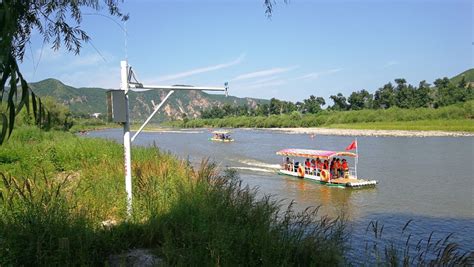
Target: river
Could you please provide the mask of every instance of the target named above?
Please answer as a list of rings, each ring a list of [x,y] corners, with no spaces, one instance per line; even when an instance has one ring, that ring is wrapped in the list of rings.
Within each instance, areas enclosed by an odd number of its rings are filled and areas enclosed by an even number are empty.
[[[452,240],[458,242],[463,250],[474,251],[474,137],[428,137],[422,138],[400,137],[358,137],[358,177],[378,180],[378,185],[373,189],[352,189],[328,187],[311,181],[279,175],[276,172],[283,158],[275,154],[278,150],[286,148],[299,148],[332,150],[341,151],[353,141],[355,137],[341,136],[312,136],[305,134],[292,134],[261,130],[235,129],[232,134],[236,141],[231,143],[208,142],[211,135],[209,129],[193,129],[141,133],[134,144],[146,146],[155,144],[161,149],[172,153],[195,164],[208,157],[216,162],[223,168],[228,167],[237,169],[243,182],[258,189],[261,194],[270,194],[286,203],[293,199],[299,211],[311,206],[321,206],[320,213],[335,216],[343,213],[351,223],[353,245],[360,246],[370,235],[365,232],[370,221],[375,220],[384,225],[384,234],[390,239],[401,239],[401,231],[407,220],[413,220],[406,230],[419,238],[427,239],[433,231],[433,239],[442,238],[453,232]],[[122,142],[122,129],[109,129],[88,133],[92,137],[108,138]]]

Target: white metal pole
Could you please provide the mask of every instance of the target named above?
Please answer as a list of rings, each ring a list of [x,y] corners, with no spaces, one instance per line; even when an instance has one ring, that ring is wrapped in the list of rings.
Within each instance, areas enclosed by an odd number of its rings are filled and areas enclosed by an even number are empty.
[[[355,139],[356,147],[356,151],[355,166],[355,178],[358,179],[357,171],[358,157],[359,156],[358,153],[358,145],[357,138]]]
[[[127,213],[130,218],[132,211],[132,188],[131,165],[131,148],[130,127],[129,104],[129,98],[128,91],[129,93],[128,72],[128,66],[127,61],[121,61],[121,89],[124,90],[125,102],[125,112],[126,114],[124,126],[123,142],[124,146],[124,159],[125,181],[125,185],[127,196]]]

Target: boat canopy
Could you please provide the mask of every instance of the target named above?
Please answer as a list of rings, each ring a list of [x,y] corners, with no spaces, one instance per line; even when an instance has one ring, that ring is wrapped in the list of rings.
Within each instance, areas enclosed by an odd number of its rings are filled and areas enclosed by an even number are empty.
[[[290,156],[312,158],[317,159],[315,158],[328,159],[333,157],[342,156],[353,157],[357,157],[357,154],[350,152],[340,151],[342,152],[333,151],[321,150],[299,149],[285,149],[281,150],[276,153],[277,155]]]
[[[216,131],[211,132],[214,134],[229,134],[230,132],[231,131],[218,130]]]

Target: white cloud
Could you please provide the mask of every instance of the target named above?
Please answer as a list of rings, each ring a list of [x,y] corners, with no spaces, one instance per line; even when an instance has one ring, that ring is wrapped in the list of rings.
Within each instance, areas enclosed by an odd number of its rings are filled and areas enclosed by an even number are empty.
[[[39,59],[40,62],[50,62],[55,61],[60,59],[64,56],[64,52],[61,50],[55,50],[51,48],[47,47],[44,47],[40,49],[36,49],[35,53],[34,54],[34,59],[36,63]]]
[[[264,83],[271,81],[273,81],[279,78],[279,76],[269,76],[271,77],[267,77],[253,82],[253,84]]]
[[[256,83],[250,84],[246,86],[242,86],[246,89],[251,89],[262,88],[274,86],[278,86],[286,83],[288,81],[282,80],[278,80],[269,82]]]
[[[392,66],[400,64],[398,63],[400,62],[393,60],[389,61],[383,66],[383,68],[387,68]]]
[[[26,70],[26,78],[31,81],[39,80],[50,77],[58,79],[67,84],[76,87],[91,87],[118,88],[120,81],[120,65],[114,61],[115,57],[106,51],[101,51],[101,55],[97,51],[84,49],[80,55],[75,55],[66,51],[62,48],[57,51],[46,46],[35,50],[33,54],[33,58],[22,63],[22,67]]]
[[[295,80],[310,80],[317,79],[323,76],[329,75],[342,71],[342,68],[338,68],[336,69],[332,69],[324,71],[316,72],[309,73],[295,78]]]
[[[97,87],[109,89],[114,88],[118,89],[120,85],[120,67],[102,66],[96,68],[90,69],[86,69],[79,71],[70,72],[66,72],[59,74],[56,78],[60,80],[64,83],[76,87]]]
[[[270,76],[275,74],[284,73],[292,70],[298,68],[298,66],[290,66],[292,67],[280,68],[275,68],[264,70],[248,73],[242,74],[230,80],[232,81],[236,81],[249,79],[261,77]]]
[[[107,63],[107,61],[115,60],[113,56],[106,52],[102,52],[100,55],[97,51],[87,53],[83,53],[76,55],[67,52],[62,49],[57,50],[47,47],[42,48],[44,49],[37,49],[34,54],[34,60],[31,61],[40,66],[45,63],[49,65],[54,64],[59,64],[62,69],[68,68],[69,69],[74,69],[83,67],[94,66],[101,64]]]
[[[166,81],[175,80],[179,78],[182,78],[190,76],[197,74],[213,71],[222,69],[230,67],[238,64],[242,62],[245,57],[245,54],[241,54],[238,58],[232,61],[224,63],[211,66],[204,67],[191,70],[179,73],[158,77],[157,82],[161,82]]]
[[[73,68],[79,67],[83,67],[95,65],[103,63],[107,63],[106,62],[102,56],[97,53],[93,54],[90,54],[74,56],[73,59],[67,66]],[[109,55],[108,58],[112,58]]]

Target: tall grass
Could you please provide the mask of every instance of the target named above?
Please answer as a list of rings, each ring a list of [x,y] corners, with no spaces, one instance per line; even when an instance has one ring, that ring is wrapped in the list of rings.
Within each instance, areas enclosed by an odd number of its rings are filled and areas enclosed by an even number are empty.
[[[319,214],[317,208],[296,212],[291,204],[286,207],[270,196],[258,197],[256,190],[242,185],[235,172],[227,171],[221,174],[214,164],[204,161],[199,167],[193,167],[154,147],[133,149],[132,153],[134,160],[133,166],[134,212],[130,219],[126,214],[121,145],[105,140],[80,138],[68,133],[50,132],[41,132],[33,128],[16,129],[8,144],[1,147],[0,184],[0,266],[21,265],[106,265],[110,255],[117,254],[136,248],[150,249],[168,265],[276,265],[321,266],[346,265],[345,252],[349,250],[345,218],[329,218]],[[456,263],[465,256],[456,254],[458,249],[448,244],[442,244],[450,261]],[[404,254],[395,254],[397,260]]]
[[[290,127],[329,127],[350,128],[354,127],[362,129],[373,129],[382,128],[386,129],[435,130],[466,131],[474,131],[474,101],[469,101],[464,103],[448,106],[436,109],[427,108],[409,109],[392,108],[384,110],[367,110],[349,111],[323,111],[317,114],[292,115],[273,115],[266,117],[228,117],[221,119],[196,119],[185,122],[170,122],[166,124],[170,126],[194,128],[201,127],[253,127],[264,128],[281,127],[285,128]],[[424,121],[424,125],[417,124]]]
[[[0,265],[103,265],[107,260],[109,255],[135,248],[150,248],[171,265],[221,265],[274,264],[285,265],[292,263],[322,265],[343,263],[343,256],[340,252],[345,246],[344,220],[321,217],[314,211],[297,213],[291,208],[281,210],[280,204],[269,197],[258,198],[255,190],[243,187],[233,171],[220,175],[213,164],[205,162],[197,169],[159,150],[155,147],[134,149],[133,183],[134,193],[133,218],[126,218],[121,147],[117,144],[103,140],[79,138],[67,133],[50,132],[44,133],[31,128],[15,130],[15,135],[1,150],[6,156],[15,151],[16,156],[4,161],[1,166],[0,201]],[[104,227],[104,221],[113,222],[111,226]]]
[[[436,238],[433,231],[426,239],[415,237],[409,230],[409,226],[412,220],[409,220],[402,228],[399,237],[395,239],[388,239],[384,237],[384,225],[376,221],[371,221],[367,227],[367,235],[373,234],[373,238],[369,241],[366,241],[365,248],[366,258],[371,264],[391,266],[471,266],[474,262],[474,252],[461,250],[458,244],[450,241],[452,234],[440,238]]]

